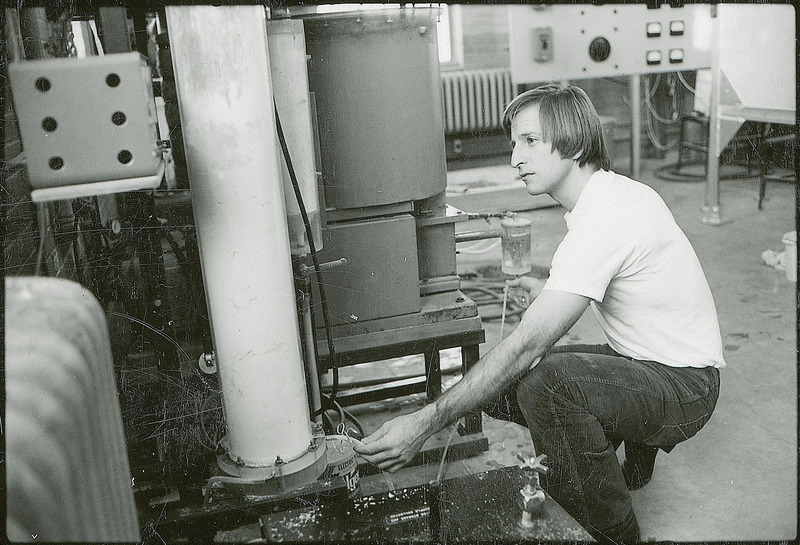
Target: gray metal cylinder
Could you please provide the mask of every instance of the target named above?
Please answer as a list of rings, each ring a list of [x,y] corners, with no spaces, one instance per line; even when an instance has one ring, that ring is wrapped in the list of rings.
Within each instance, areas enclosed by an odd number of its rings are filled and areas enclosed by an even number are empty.
[[[353,12],[313,16],[305,19],[307,50],[311,57],[309,68],[309,85],[316,98],[326,202],[327,207],[347,209],[383,205],[426,198],[446,190],[446,170],[442,105],[436,31],[437,8],[399,8],[368,12]]]

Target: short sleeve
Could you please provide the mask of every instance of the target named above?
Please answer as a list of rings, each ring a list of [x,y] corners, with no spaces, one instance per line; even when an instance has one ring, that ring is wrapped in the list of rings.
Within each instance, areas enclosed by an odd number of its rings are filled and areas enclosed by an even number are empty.
[[[571,226],[567,234],[558,247],[554,255],[549,277],[543,289],[563,291],[584,296],[601,303],[612,279],[617,275],[632,252],[630,244],[630,234],[623,236],[621,224],[605,217],[593,222],[586,218],[580,224]]]

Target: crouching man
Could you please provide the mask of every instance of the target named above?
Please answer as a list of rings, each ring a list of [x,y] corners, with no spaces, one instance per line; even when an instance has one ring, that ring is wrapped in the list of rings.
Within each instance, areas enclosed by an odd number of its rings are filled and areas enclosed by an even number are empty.
[[[719,394],[719,369],[725,367],[717,315],[709,286],[694,250],[659,195],[649,187],[611,171],[598,115],[584,91],[574,86],[544,85],[521,94],[506,107],[503,124],[513,144],[511,160],[531,195],[548,194],[566,209],[567,234],[556,250],[548,279],[514,331],[478,362],[464,378],[434,402],[415,412],[389,421],[355,448],[365,459],[386,471],[395,471],[409,462],[428,438],[471,410],[482,409],[494,416],[514,420],[528,427],[537,452],[547,454],[550,470],[544,482],[545,489],[600,542],[631,543],[639,540],[639,528],[628,491],[649,481],[658,448],[667,451],[696,434],[710,418]],[[553,346],[587,309],[591,305],[608,341],[601,346]],[[615,452],[623,440],[626,446],[626,461],[621,467]],[[530,279],[511,282],[526,287]]]

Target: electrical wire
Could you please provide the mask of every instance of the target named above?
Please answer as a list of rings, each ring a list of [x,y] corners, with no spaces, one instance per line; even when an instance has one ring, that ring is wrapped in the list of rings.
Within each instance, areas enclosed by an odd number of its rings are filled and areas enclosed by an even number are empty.
[[[200,423],[202,434],[207,442],[201,441],[202,446],[208,450],[215,452],[217,449],[222,438],[217,432],[217,436],[212,436],[206,425],[204,416],[209,411],[215,411],[216,407],[207,407],[208,403],[213,400],[213,396],[208,396],[201,401],[200,409],[198,416]]]
[[[692,88],[689,84],[684,77],[681,72],[676,72],[678,79],[682,84],[690,93],[695,94],[696,92],[695,88]]]
[[[322,311],[330,362],[333,375],[333,385],[330,397],[333,401],[337,393],[339,380],[337,358],[334,346],[326,295],[321,275],[321,271],[310,223],[303,200],[296,174],[294,170],[285,136],[282,127],[276,102],[273,97],[273,103],[276,122],[276,129],[282,151],[303,222],[317,281]]]
[[[707,177],[705,172],[695,174],[677,171],[677,163],[672,163],[661,166],[654,171],[654,175],[660,179],[668,181],[687,182],[692,182],[705,181]],[[758,174],[751,174],[744,165],[731,165],[743,168],[743,173],[732,173],[724,174],[721,167],[719,181],[737,180],[750,178],[754,178]]]
[[[341,404],[326,394],[321,394],[321,399],[324,407],[321,410],[321,414],[327,425],[329,430],[335,430],[339,424],[345,424],[347,419],[353,424],[359,433],[361,438],[366,437],[365,428],[356,416],[351,412],[343,408]],[[328,413],[335,410],[339,422],[335,422]]]
[[[658,85],[654,85],[652,93],[645,93],[645,100],[648,110],[652,116],[662,124],[671,125],[678,123],[680,120],[679,110],[676,99],[676,94],[672,93],[672,112],[670,118],[662,118],[657,112],[651,101],[657,89]],[[645,85],[647,88],[648,84],[649,78],[645,78]]]
[[[653,120],[654,118],[659,122],[665,125],[674,125],[680,121],[680,105],[679,105],[676,92],[672,92],[672,112],[670,118],[664,118],[657,113],[651,101],[660,83],[660,73],[656,82],[650,89],[650,77],[645,77],[645,102],[647,107],[646,122],[647,135],[652,145],[660,151],[667,151],[673,148],[679,141],[679,137],[676,137],[666,143],[660,141],[656,132]]]
[[[321,417],[323,420],[324,425],[330,430],[334,430],[336,427],[331,419],[331,418],[327,413],[323,411],[321,414]]]
[[[342,408],[343,413],[354,425],[360,434],[360,438],[366,437],[365,429],[358,419],[351,412],[347,410]]]
[[[654,147],[655,147],[660,151],[667,151],[673,148],[679,141],[679,137],[675,137],[670,141],[665,144],[660,142],[657,135],[656,136],[655,130],[651,116],[647,114],[646,118],[646,122],[647,132],[649,139]]]
[[[652,99],[655,95],[657,89],[660,84],[661,80],[661,75],[662,74],[658,73],[654,76],[656,80],[654,85],[650,89],[648,84],[650,76],[646,76],[644,79],[645,85],[645,91],[646,89],[645,98],[648,100]]]
[[[39,229],[39,244],[36,263],[35,276],[40,276],[42,267],[44,253],[45,239],[47,227],[47,222],[49,222],[49,217],[47,211],[46,204],[40,202],[37,206]]]

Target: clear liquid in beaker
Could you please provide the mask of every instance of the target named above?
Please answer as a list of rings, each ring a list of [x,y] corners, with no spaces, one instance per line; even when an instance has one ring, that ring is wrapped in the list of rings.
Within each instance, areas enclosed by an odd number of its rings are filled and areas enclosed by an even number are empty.
[[[515,275],[526,274],[532,270],[531,247],[531,225],[529,221],[521,218],[514,218],[501,221],[502,232],[502,260],[501,269],[504,274]]]

